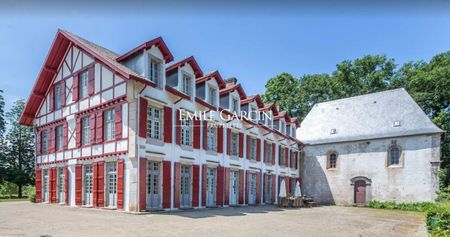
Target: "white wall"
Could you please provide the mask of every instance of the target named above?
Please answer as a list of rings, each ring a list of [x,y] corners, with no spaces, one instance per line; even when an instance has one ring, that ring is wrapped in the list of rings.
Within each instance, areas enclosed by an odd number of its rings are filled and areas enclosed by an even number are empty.
[[[306,195],[311,196],[317,201],[323,203],[332,203],[344,205],[350,205],[354,203],[354,188],[351,184],[351,179],[358,176],[364,176],[371,180],[371,185],[366,187],[366,200],[389,200],[403,202],[434,201],[438,187],[437,171],[439,166],[439,152],[431,152],[439,146],[439,136],[422,135],[416,136],[355,142],[308,146],[304,147],[305,154],[303,171],[303,191]],[[387,150],[392,140],[396,140],[398,145],[402,148],[403,167],[387,167]],[[337,169],[333,170],[327,170],[327,154],[330,150],[338,153]]]

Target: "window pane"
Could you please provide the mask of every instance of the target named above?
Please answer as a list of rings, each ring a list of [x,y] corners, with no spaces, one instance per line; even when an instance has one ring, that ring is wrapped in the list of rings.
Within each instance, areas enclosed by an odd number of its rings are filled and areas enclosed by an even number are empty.
[[[90,143],[90,119],[89,117],[86,117],[82,118],[82,131],[81,137],[82,135],[82,145],[86,145]]]
[[[87,71],[80,73],[79,84],[79,97],[82,98],[87,97],[88,95],[88,71]]]

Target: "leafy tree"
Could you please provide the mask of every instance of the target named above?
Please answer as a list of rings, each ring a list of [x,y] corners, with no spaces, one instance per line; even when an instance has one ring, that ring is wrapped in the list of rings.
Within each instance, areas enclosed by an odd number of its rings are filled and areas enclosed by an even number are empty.
[[[297,96],[299,88],[299,81],[291,75],[287,73],[283,73],[271,79],[270,78],[266,85],[266,93],[262,95],[262,99],[267,102],[275,102],[279,105],[281,110],[284,110],[288,112],[290,116],[297,117],[300,111],[299,106],[300,104]]]
[[[279,103],[281,108],[290,112],[290,116],[295,116],[301,119],[305,117],[313,105],[319,102],[331,100],[402,87],[406,89],[437,126],[446,131],[442,136],[441,149],[442,162],[441,167],[441,188],[450,186],[450,56],[450,51],[436,55],[429,62],[421,61],[406,63],[397,69],[393,59],[389,59],[383,55],[367,55],[354,60],[346,60],[336,65],[336,69],[331,75],[325,74],[304,75],[299,80],[287,73],[283,73],[269,80],[266,86],[266,91],[263,97],[266,102],[274,102]]]
[[[5,104],[2,92],[4,91],[0,90],[0,160],[3,160],[5,156],[5,149],[3,149],[5,145],[4,137],[4,133],[6,125],[4,117],[4,108]],[[0,184],[4,183],[3,182],[5,171],[3,166],[0,162]]]
[[[4,168],[4,177],[5,181],[18,185],[18,196],[22,198],[22,189],[24,185],[31,184],[33,183],[34,169],[34,134],[31,127],[23,126],[18,124],[19,119],[24,107],[25,103],[22,99],[15,102],[10,111],[5,114],[10,127],[5,137],[7,142],[6,145],[5,154],[0,161]]]

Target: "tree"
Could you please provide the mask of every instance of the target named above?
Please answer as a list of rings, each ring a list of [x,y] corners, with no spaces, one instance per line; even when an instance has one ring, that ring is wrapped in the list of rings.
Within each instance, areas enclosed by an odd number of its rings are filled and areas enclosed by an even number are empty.
[[[4,108],[5,104],[2,92],[4,91],[0,90],[0,160],[4,160],[5,154],[5,149],[3,149],[5,146],[4,134],[6,126],[5,120],[4,117]],[[3,166],[0,162],[0,184],[2,184],[3,183],[5,171]]]
[[[288,111],[295,111],[294,113],[290,112],[290,115],[303,119],[314,104],[320,102],[402,87],[406,89],[435,124],[446,132],[442,135],[441,146],[442,167],[441,184],[442,189],[450,185],[450,60],[450,51],[435,56],[428,62],[420,61],[406,63],[397,70],[393,59],[389,59],[383,55],[367,55],[354,60],[346,60],[336,65],[336,69],[331,75],[323,74],[304,75],[299,80],[287,73],[283,73],[269,80],[266,86],[266,91],[263,97],[266,102],[274,102],[279,103],[281,108]]]
[[[5,155],[0,162],[4,166],[5,175],[4,180],[16,184],[18,187],[18,196],[22,198],[22,189],[24,185],[31,184],[33,183],[34,179],[34,135],[33,131],[31,127],[23,126],[18,124],[19,119],[25,105],[23,99],[15,102],[10,111],[5,114],[10,127],[5,137],[6,139],[6,144]]]
[[[266,102],[275,102],[279,105],[281,110],[287,111],[290,116],[294,117],[298,117],[300,112],[298,95],[299,91],[299,81],[291,75],[287,73],[283,73],[271,79],[270,78],[266,85],[266,93],[262,95],[262,99]]]

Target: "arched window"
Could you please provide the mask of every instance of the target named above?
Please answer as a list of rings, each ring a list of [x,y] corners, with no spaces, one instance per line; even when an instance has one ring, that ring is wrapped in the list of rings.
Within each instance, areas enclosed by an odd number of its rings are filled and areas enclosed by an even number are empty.
[[[337,165],[337,154],[335,152],[328,154],[328,162],[327,166],[329,166],[326,168],[331,169],[335,169]]]
[[[398,146],[394,145],[395,146],[391,146],[389,152],[389,165],[399,165],[400,163],[400,148]]]

